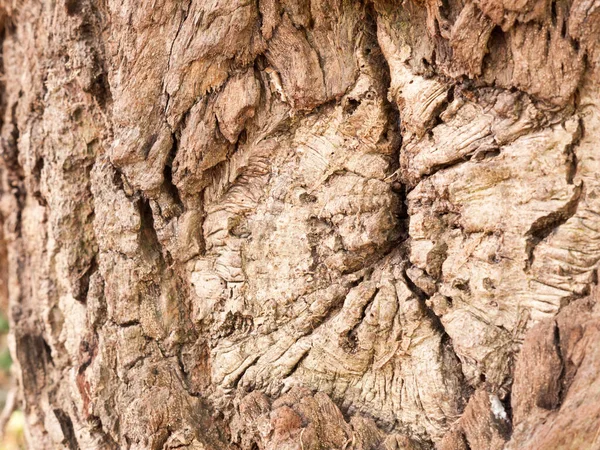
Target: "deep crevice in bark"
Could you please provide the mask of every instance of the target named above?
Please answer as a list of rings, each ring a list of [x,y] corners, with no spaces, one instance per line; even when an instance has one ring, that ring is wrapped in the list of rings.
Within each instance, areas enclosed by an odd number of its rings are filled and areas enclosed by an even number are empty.
[[[60,424],[63,434],[65,437],[65,441],[69,449],[70,450],[79,450],[79,445],[75,436],[72,420],[66,412],[61,409],[54,409],[54,413]]]
[[[525,270],[528,270],[534,262],[535,254],[535,250],[538,244],[543,241],[562,224],[566,223],[569,219],[575,215],[581,198],[582,190],[582,186],[576,186],[572,198],[560,210],[554,211],[547,215],[536,220],[526,234],[527,238],[527,252],[528,258]]]

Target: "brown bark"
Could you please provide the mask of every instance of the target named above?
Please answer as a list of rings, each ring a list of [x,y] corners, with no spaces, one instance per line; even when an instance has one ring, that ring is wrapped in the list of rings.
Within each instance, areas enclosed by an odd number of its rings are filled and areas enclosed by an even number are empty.
[[[0,83],[1,169],[0,298],[9,295],[11,346],[30,448],[107,449],[497,449],[600,449],[600,353],[600,312],[594,287],[600,252],[600,7],[592,0],[380,0],[372,1],[329,0],[0,0],[2,75]]]

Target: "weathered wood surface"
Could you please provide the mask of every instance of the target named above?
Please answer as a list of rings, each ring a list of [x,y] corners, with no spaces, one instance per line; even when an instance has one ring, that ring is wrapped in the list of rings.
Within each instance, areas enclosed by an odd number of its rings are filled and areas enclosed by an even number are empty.
[[[594,290],[600,247],[600,5],[594,0],[257,0],[0,0],[2,75],[0,82],[2,259],[10,306],[13,353],[30,448],[107,449],[431,449],[600,449],[600,307]]]

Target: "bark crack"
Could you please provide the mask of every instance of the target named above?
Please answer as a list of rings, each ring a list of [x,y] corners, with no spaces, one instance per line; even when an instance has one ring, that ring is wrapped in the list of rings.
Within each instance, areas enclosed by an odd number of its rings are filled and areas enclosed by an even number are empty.
[[[535,259],[535,248],[562,225],[575,215],[577,211],[579,203],[582,197],[583,183],[578,186],[575,186],[573,194],[566,204],[563,207],[537,219],[526,233],[526,253],[528,258],[526,262],[525,271],[529,271],[533,264]]]

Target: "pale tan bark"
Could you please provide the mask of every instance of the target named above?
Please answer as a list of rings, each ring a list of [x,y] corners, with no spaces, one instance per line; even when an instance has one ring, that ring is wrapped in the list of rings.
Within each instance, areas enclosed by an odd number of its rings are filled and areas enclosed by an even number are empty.
[[[448,1],[244,0],[0,0],[2,36],[1,127],[2,146],[0,263],[11,315],[12,351],[30,448],[109,449],[569,449],[600,448],[599,316],[594,286],[600,253],[600,9],[594,1],[482,0]]]

